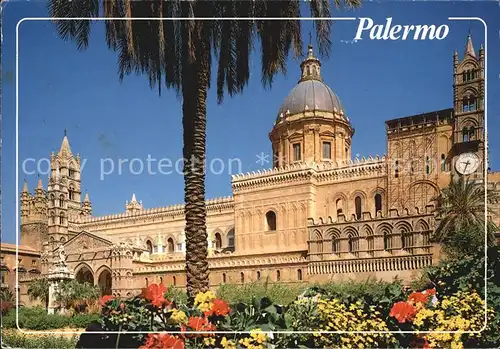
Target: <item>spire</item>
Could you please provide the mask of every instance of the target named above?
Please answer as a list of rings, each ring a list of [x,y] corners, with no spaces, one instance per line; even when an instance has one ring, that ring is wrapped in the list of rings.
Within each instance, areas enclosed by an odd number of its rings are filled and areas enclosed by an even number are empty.
[[[64,135],[62,143],[60,148],[59,155],[69,155],[71,154],[71,150],[69,142],[67,135],[66,128],[64,131]]]
[[[41,178],[38,178],[37,189],[43,189],[43,185],[42,180]]]
[[[472,38],[470,32],[469,33],[467,39],[464,55],[464,56],[469,55],[475,58],[476,58],[475,52],[473,47]]]
[[[319,59],[314,55],[313,46],[311,42],[308,46],[308,51],[307,56],[300,66],[302,71],[301,76],[300,82],[308,80],[317,80],[321,81],[322,80],[320,72],[321,63]]]
[[[131,203],[136,202],[137,202],[136,198],[135,193],[133,193],[131,201]]]
[[[28,185],[26,180],[24,178],[24,183],[22,192],[24,193],[28,193]]]
[[[89,203],[90,201],[88,193],[88,191],[85,195],[84,202]]]

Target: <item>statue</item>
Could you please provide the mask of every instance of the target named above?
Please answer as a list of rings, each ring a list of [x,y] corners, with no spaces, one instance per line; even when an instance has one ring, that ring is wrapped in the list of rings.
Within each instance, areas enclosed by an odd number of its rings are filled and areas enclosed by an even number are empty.
[[[59,258],[59,262],[63,263],[63,265],[66,261],[66,256],[63,245],[60,245],[58,249]]]

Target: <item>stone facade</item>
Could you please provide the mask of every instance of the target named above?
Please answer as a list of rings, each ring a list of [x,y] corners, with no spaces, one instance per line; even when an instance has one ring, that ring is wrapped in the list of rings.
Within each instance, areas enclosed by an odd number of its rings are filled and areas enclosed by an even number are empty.
[[[324,82],[320,73],[321,63],[314,55],[312,47],[301,66],[301,79],[280,108],[274,125],[269,135],[274,155],[274,169],[232,176],[232,197],[207,200],[207,226],[211,285],[215,287],[224,283],[242,283],[259,280],[294,283],[374,277],[381,279],[410,278],[422,268],[435,262],[439,257],[439,246],[432,245],[429,239],[436,225],[431,199],[458,174],[455,169],[456,157],[465,151],[483,156],[484,85],[484,49],[476,56],[469,36],[462,61],[455,52],[453,68],[454,94],[453,108],[387,121],[387,155],[352,159],[351,150],[354,133],[345,109],[336,95]],[[80,157],[72,153],[68,138],[65,134],[59,154],[52,154],[52,171],[46,192],[40,180],[34,195],[29,194],[26,184],[21,195],[21,243],[41,252],[41,270],[46,275],[59,245],[66,251],[68,268],[76,278],[98,284],[103,294],[132,295],[153,281],[180,287],[185,285],[184,205],[145,209],[134,194],[122,213],[100,217],[93,216],[88,194],[81,200]],[[481,164],[468,178],[483,181],[487,174],[490,187],[500,192],[500,173],[486,173]],[[499,205],[497,201],[491,205],[498,213]]]

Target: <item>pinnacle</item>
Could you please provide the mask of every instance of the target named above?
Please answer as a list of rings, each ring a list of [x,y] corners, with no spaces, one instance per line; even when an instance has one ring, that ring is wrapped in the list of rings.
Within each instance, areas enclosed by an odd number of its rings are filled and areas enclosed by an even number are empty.
[[[28,190],[28,185],[26,180],[24,180],[24,183],[22,192],[26,192],[27,194]]]
[[[475,58],[476,58],[475,52],[473,47],[472,38],[470,34],[469,34],[467,38],[467,40],[464,55],[468,55],[467,54]]]

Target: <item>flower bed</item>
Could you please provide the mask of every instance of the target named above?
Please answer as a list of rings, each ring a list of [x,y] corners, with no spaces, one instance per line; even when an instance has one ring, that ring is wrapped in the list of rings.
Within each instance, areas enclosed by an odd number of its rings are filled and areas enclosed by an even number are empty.
[[[101,348],[253,348],[294,347],[311,348],[353,348],[396,347],[405,348],[478,347],[491,345],[485,336],[474,334],[418,334],[422,331],[476,331],[482,329],[484,318],[484,301],[476,291],[460,291],[450,296],[440,297],[433,288],[420,292],[405,293],[401,288],[397,291],[389,287],[376,298],[360,296],[342,298],[317,289],[291,303],[287,308],[275,304],[267,298],[254,299],[248,303],[229,304],[218,298],[211,291],[197,295],[192,306],[177,303],[168,299],[166,286],[154,284],[143,290],[142,295],[129,299],[117,299],[107,296],[102,299],[102,317],[81,337],[77,348],[95,348],[97,342]],[[327,331],[377,331],[373,333],[324,333]],[[119,335],[108,335],[92,334],[91,331],[117,331]],[[311,331],[311,334],[294,334],[275,333],[282,331]],[[400,331],[416,331],[417,334],[404,334]],[[493,309],[488,309],[488,317],[493,318]],[[134,334],[130,331],[142,332],[142,334]],[[493,330],[488,326],[485,333]],[[144,334],[143,332],[155,332],[155,334]]]

